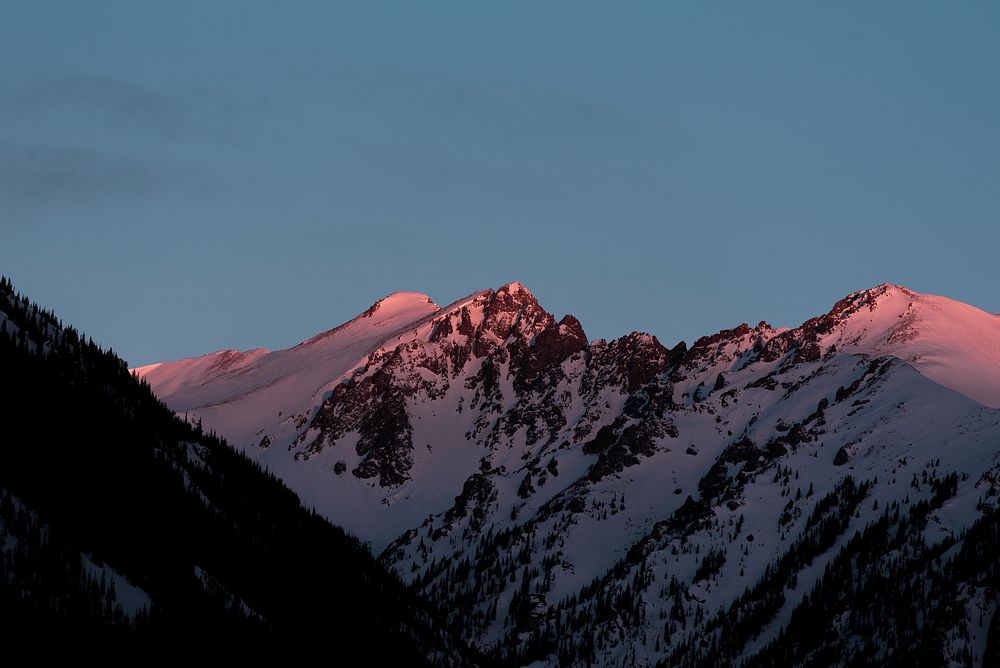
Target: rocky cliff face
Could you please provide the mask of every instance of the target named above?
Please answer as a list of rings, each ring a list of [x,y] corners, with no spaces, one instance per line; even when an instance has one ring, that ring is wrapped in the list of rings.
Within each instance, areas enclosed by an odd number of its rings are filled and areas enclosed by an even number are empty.
[[[224,391],[198,407],[177,391],[168,401],[237,436],[235,444],[265,463],[320,511],[370,541],[382,560],[450,613],[450,621],[470,641],[511,661],[543,660],[556,665],[646,665],[669,655],[675,663],[732,662],[772,644],[822,584],[823,570],[847,549],[851,536],[880,521],[904,522],[927,545],[957,540],[988,511],[1000,438],[1000,318],[943,298],[926,296],[889,284],[848,295],[825,314],[792,329],[746,324],[667,349],[651,334],[633,333],[611,341],[590,341],[574,317],[555,318],[520,284],[512,283],[433,310],[396,306],[406,314],[385,329],[358,318],[323,338],[323,354],[299,350],[312,374],[308,396],[292,408],[277,388],[302,376],[267,374],[267,356],[197,388],[202,398],[214,384]],[[185,387],[167,363],[147,376],[154,387]],[[949,642],[960,636],[984,653],[986,640],[954,621]],[[331,353],[364,343],[365,351],[351,358]],[[250,414],[259,428],[251,435],[240,429]],[[923,500],[928,504],[914,520],[910,512]]]

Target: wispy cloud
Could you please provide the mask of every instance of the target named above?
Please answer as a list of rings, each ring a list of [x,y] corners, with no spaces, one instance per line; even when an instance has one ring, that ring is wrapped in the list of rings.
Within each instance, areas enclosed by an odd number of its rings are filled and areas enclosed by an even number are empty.
[[[119,201],[151,194],[175,191],[187,195],[208,192],[209,185],[195,174],[151,161],[133,159],[93,150],[38,144],[0,144],[0,216],[63,209],[71,205],[97,203],[109,199]]]
[[[115,78],[84,75],[39,76],[10,81],[0,81],[0,115],[16,121],[42,127],[71,117],[77,130],[82,126],[97,127],[117,133],[137,131],[172,138],[187,137],[201,139],[208,137],[223,138],[243,120],[254,115],[262,107],[262,102],[245,100],[215,88],[193,85],[171,88],[157,88]]]
[[[665,138],[667,127],[659,121],[628,112],[610,105],[564,91],[499,80],[437,76],[396,67],[364,63],[339,68],[329,81],[328,97],[339,106],[360,108],[390,117],[400,128],[421,124],[457,133],[471,133],[507,142],[570,141],[609,142],[659,140]]]
[[[77,110],[81,107],[89,107],[127,116],[158,117],[163,115],[165,101],[145,87],[112,78],[74,75],[26,78],[14,83],[7,83],[1,88],[4,105],[9,112],[24,114],[34,114],[45,111],[70,109]]]
[[[194,86],[165,90],[107,77],[70,75],[26,78],[15,81],[0,81],[0,214],[52,211],[61,206],[116,201],[142,196],[174,194],[189,197],[211,191],[218,176],[208,165],[212,156],[238,143],[240,122],[261,107],[221,92]]]

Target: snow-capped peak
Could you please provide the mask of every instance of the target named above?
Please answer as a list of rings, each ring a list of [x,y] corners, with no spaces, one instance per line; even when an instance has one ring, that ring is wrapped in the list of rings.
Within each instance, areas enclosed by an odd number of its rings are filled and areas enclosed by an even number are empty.
[[[963,303],[943,297],[918,293],[901,286],[885,283],[875,288],[852,294],[855,303],[849,310],[837,335],[837,349],[898,357],[911,364],[927,377],[988,406],[1000,409],[1000,344],[1000,317]]]
[[[541,309],[538,301],[534,294],[529,290],[520,282],[515,281],[503,285],[494,292],[495,297],[499,302],[519,306],[517,307],[528,305],[537,309]]]
[[[515,294],[523,292],[531,295],[531,292],[523,284],[518,281],[513,281],[501,286],[498,290],[498,292],[507,292],[513,294]]]
[[[325,390],[360,363],[366,354],[380,344],[437,313],[441,309],[426,295],[414,292],[395,292],[377,301],[365,311],[347,322],[317,335],[291,348],[272,352],[261,348],[245,352],[230,350],[173,362],[161,363],[133,369],[155,387],[159,396],[179,411],[194,409],[218,430],[234,440],[252,439],[263,426],[270,426],[274,418],[300,410],[303,405],[312,405]]]
[[[400,313],[408,313],[414,311],[426,312],[428,304],[434,311],[439,308],[428,295],[416,292],[396,291],[377,301],[367,310],[363,313],[361,317],[372,317],[377,313],[381,318],[391,317]]]
[[[432,301],[430,297],[422,293],[397,291],[390,294],[374,303],[366,310],[351,320],[334,328],[321,333],[303,342],[299,346],[311,346],[324,341],[329,342],[333,334],[341,334],[336,340],[339,346],[342,342],[344,330],[351,329],[366,337],[372,332],[389,333],[399,328],[439,311],[440,307]]]

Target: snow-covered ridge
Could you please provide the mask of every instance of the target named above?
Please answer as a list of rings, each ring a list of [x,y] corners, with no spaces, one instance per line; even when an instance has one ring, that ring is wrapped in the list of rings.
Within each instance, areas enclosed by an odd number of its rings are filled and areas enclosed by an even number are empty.
[[[819,337],[820,348],[896,356],[911,364],[929,378],[989,406],[1000,408],[1000,316],[944,297],[920,294],[889,282],[871,289],[854,292],[838,302],[827,316],[835,316],[832,329]],[[185,410],[224,402],[319,364],[330,381],[348,371],[372,349],[438,315],[451,312],[487,291],[478,291],[441,309],[425,293],[395,292],[374,303],[369,309],[343,324],[312,337],[290,349],[272,352],[262,348],[245,351],[223,350],[196,357],[138,367],[134,371],[153,385],[165,401],[180,400]],[[501,287],[513,294],[532,294],[520,282],[513,282]],[[309,350],[318,345],[337,351],[335,355]],[[246,370],[250,367],[266,366],[268,373]],[[799,330],[771,329],[776,334]]]
[[[132,369],[153,386],[159,396],[177,412],[202,419],[205,426],[224,435],[236,444],[259,441],[262,431],[281,419],[318,405],[325,393],[362,364],[370,352],[390,341],[397,340],[430,322],[439,312],[449,313],[485,293],[478,291],[441,308],[426,295],[414,292],[395,292],[379,300],[353,319],[284,350],[272,351],[262,348],[246,351],[224,350],[171,362],[156,363]]]
[[[328,331],[319,334],[303,342],[296,347],[313,345],[336,334],[346,327],[353,324],[357,325],[364,320],[364,326],[370,330],[391,329],[401,327],[430,313],[436,312],[440,308],[426,295],[421,293],[397,291],[377,301],[373,305],[353,319]]]
[[[894,284],[884,284],[874,289],[855,293],[848,298],[864,305],[851,315],[840,329],[826,341],[848,350],[877,355],[893,355],[911,364],[927,377],[990,407],[1000,408],[1000,317],[964,303],[938,296],[920,294]]]
[[[172,362],[154,364],[134,369],[137,374],[151,384],[165,402],[179,412],[192,412],[199,415],[207,425],[237,442],[252,436],[278,416],[301,408],[328,384],[335,382],[374,347],[389,337],[439,310],[429,297],[420,293],[396,292],[376,302],[362,314],[343,324],[285,350],[272,351],[262,348],[247,351],[225,350]]]

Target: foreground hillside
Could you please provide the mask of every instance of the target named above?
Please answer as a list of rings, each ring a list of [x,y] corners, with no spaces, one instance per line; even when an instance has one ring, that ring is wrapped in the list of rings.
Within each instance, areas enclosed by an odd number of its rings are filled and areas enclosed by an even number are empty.
[[[464,657],[447,633],[437,630],[433,614],[378,564],[357,541],[301,505],[297,497],[255,463],[229,448],[224,442],[175,417],[117,358],[15,293],[6,278],[0,284],[0,418],[4,426],[0,449],[0,623],[6,638],[29,635],[128,634],[237,641],[240,649],[295,637],[297,646],[321,644],[342,661],[357,656],[398,665],[465,665]]]
[[[647,333],[591,342],[572,315],[556,320],[520,283],[473,294],[440,310],[423,295],[397,292],[345,324],[284,351],[227,351],[138,370],[172,407],[226,434],[243,451],[267,465],[323,514],[349,527],[381,552],[381,560],[442,608],[466,640],[512,664],[537,661],[544,665],[853,665],[873,663],[983,665],[998,651],[995,499],[1000,443],[1000,317],[957,302],[888,284],[850,294],[825,313],[794,328],[743,325],[669,348]]]

